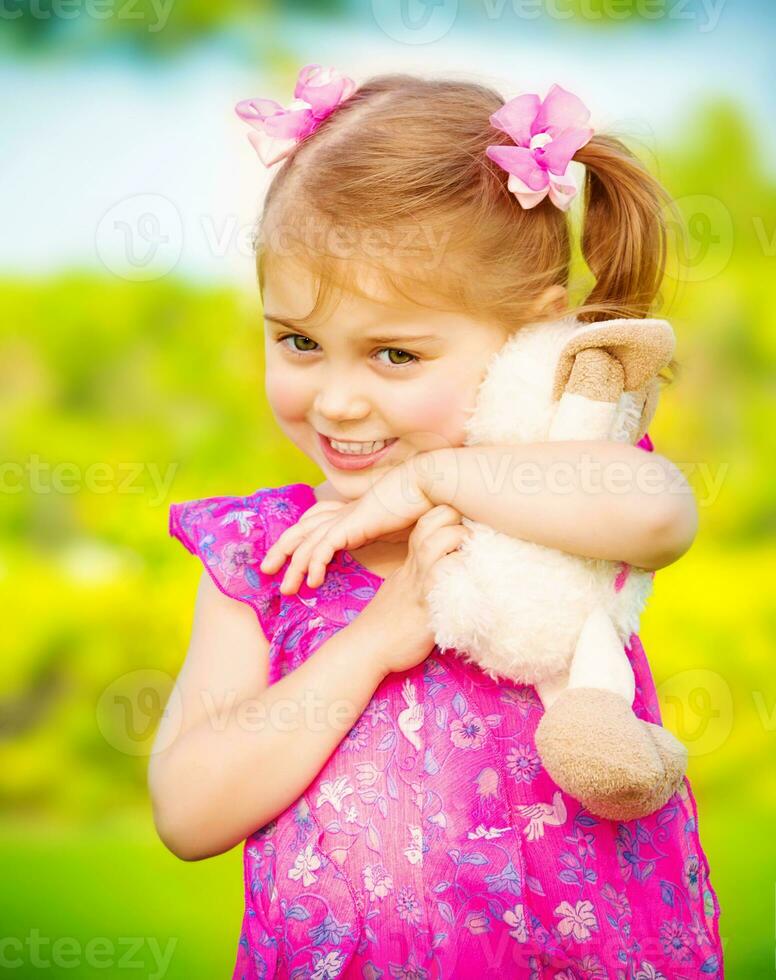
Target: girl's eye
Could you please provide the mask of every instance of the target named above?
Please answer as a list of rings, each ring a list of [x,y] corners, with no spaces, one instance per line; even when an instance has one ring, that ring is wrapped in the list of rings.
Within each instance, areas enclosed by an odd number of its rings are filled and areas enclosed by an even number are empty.
[[[288,348],[292,353],[296,353],[298,354],[312,350],[316,346],[316,343],[306,336],[298,334],[285,335],[279,339],[279,343],[286,344],[284,343],[288,340],[294,341],[298,339],[313,345],[313,347],[302,347],[301,349],[294,344],[293,346]]]
[[[398,367],[413,363],[418,360],[417,356],[409,353],[401,349],[395,348],[382,348],[378,353],[382,354],[386,351],[389,355],[389,359],[391,354],[397,354],[401,357],[408,358],[410,359],[398,361],[391,360],[382,363],[387,363],[392,367]]]
[[[290,334],[279,338],[278,343],[284,344],[291,353],[299,355],[308,352],[314,351],[318,345],[308,337],[298,334]],[[417,362],[419,358],[415,355],[398,348],[383,348],[378,351],[378,354],[388,353],[389,361],[382,361],[386,366],[399,367]],[[313,346],[298,346],[297,341]],[[397,355],[402,360],[395,360],[392,355]],[[285,341],[292,341],[291,346],[287,345]]]

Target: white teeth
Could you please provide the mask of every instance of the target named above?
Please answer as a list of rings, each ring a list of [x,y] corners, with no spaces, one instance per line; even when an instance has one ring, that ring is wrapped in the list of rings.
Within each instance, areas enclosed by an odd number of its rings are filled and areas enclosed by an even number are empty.
[[[330,445],[338,451],[346,454],[361,455],[366,455],[381,450],[387,444],[384,440],[360,443],[348,442],[341,442],[333,439],[329,439]]]

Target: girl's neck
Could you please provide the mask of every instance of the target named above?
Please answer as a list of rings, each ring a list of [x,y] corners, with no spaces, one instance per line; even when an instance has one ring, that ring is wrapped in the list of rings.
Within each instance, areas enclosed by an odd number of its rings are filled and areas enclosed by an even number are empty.
[[[326,500],[332,500],[344,502],[342,498],[327,481],[324,481],[313,488],[314,493],[317,503]]]
[[[360,548],[349,552],[357,561],[371,572],[385,579],[405,562],[407,555],[408,547],[406,542],[390,543],[377,540],[367,544]]]

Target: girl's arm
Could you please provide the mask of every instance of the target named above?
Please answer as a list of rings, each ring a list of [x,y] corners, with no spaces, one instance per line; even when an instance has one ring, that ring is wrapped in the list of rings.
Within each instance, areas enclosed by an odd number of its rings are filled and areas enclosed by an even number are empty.
[[[697,530],[698,516],[694,495],[680,470],[664,457],[627,444],[605,441],[565,441],[510,445],[477,446],[432,450],[411,458],[420,488],[432,505],[449,504],[471,520],[484,523],[503,533],[577,555],[625,562],[650,571],[675,562],[691,545]]]
[[[276,817],[303,793],[367,705],[376,688],[389,671],[384,667],[396,636],[371,621],[368,605],[355,620],[321,645],[303,664],[268,688],[268,642],[251,607],[221,594],[204,571],[199,586],[190,648],[158,731],[147,777],[157,830],[166,847],[183,860],[197,860],[224,852]]]

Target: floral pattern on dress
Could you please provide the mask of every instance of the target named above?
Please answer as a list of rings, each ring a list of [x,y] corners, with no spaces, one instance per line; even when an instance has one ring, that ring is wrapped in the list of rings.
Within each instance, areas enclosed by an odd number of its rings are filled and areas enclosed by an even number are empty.
[[[534,980],[683,980],[723,977],[718,904],[697,830],[697,809],[689,781],[655,815],[629,822],[600,820],[555,785],[540,763],[533,737],[543,709],[534,687],[493,680],[473,664],[435,647],[425,661],[409,670],[388,675],[303,795],[277,818],[251,835],[244,844],[245,911],[234,972],[235,980],[361,978],[365,980],[522,977]],[[198,555],[221,591],[253,606],[270,645],[270,684],[288,674],[362,610],[384,581],[343,551],[336,553],[321,587],[282,597],[278,591],[284,568],[268,576],[257,567],[270,544],[316,500],[312,486],[299,483],[238,497],[213,497],[170,505],[170,533]],[[625,649],[636,677],[635,712],[646,720],[661,723],[654,683],[640,640],[634,633]]]

